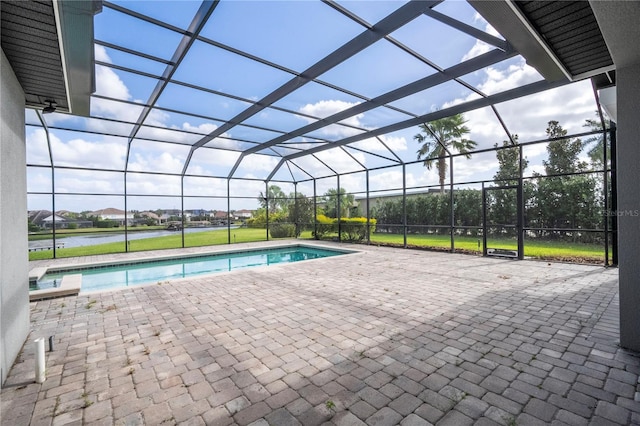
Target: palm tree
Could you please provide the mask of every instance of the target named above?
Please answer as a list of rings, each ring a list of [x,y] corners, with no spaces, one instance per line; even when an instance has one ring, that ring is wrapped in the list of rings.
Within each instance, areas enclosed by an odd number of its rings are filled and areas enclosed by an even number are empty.
[[[460,153],[465,154],[466,158],[471,158],[470,152],[478,144],[472,140],[464,139],[463,136],[471,132],[465,124],[467,122],[462,114],[458,114],[433,121],[427,123],[420,124],[421,133],[416,134],[413,139],[424,145],[417,151],[418,159],[424,159],[424,164],[429,170],[437,159],[437,167],[439,174],[440,191],[444,194],[444,185],[447,169],[446,158],[452,150]]]

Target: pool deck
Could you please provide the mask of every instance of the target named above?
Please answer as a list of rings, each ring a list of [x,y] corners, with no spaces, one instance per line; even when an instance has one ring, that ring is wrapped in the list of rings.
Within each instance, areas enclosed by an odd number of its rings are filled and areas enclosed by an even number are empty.
[[[107,425],[323,425],[514,425],[561,424],[576,425],[640,424],[640,355],[618,348],[618,270],[596,266],[514,260],[380,247],[322,243],[326,246],[362,250],[357,254],[231,272],[100,293],[83,294],[31,303],[31,333],[0,394],[2,425],[53,425],[76,424]],[[33,339],[53,336],[54,352],[47,352],[47,380],[42,384],[34,383]],[[32,262],[31,267],[139,258],[149,252]],[[165,251],[161,254],[223,251],[230,246]],[[281,243],[234,244],[233,247],[266,247]]]

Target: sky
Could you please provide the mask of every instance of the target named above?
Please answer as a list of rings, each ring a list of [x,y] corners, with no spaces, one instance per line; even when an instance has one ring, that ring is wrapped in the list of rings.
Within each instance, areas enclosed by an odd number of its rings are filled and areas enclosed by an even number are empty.
[[[56,113],[43,116],[51,128],[49,136],[55,170],[56,210],[84,211],[112,207],[123,209],[124,173],[126,167],[127,209],[136,210],[181,208],[181,178],[161,173],[181,173],[193,144],[242,111],[292,78],[291,72],[301,73],[364,30],[362,26],[325,4],[314,1],[220,1],[200,35],[278,66],[274,67],[196,40],[172,78],[181,84],[169,83],[157,99],[157,108],[152,109],[128,150],[128,138],[143,110],[137,103],[147,103],[158,81],[149,75],[161,75],[180,41],[181,35],[106,7],[95,18],[95,40],[118,45],[162,60],[156,61],[95,44],[96,91],[90,106],[92,119]],[[255,209],[266,179],[280,161],[275,154],[286,155],[365,132],[420,115],[478,98],[477,94],[452,81],[390,103],[395,109],[379,107],[348,118],[343,122],[296,137],[286,145],[240,158],[240,151],[359,104],[364,99],[330,88],[335,85],[369,99],[437,72],[433,68],[402,51],[387,40],[381,40],[319,76],[323,84],[311,81],[248,119],[243,125],[233,127],[194,152],[184,180],[184,209]],[[417,160],[417,126],[353,143],[352,148],[323,150],[314,157],[301,157],[280,168],[273,178],[286,193],[296,190],[310,196],[314,193],[313,182],[287,183],[317,177],[315,191],[319,195],[337,186],[336,173],[351,173],[340,176],[340,186],[362,197],[366,188],[365,170]],[[495,106],[511,134],[518,134],[521,142],[543,139],[548,120],[556,120],[571,133],[583,132],[585,119],[595,118],[596,104],[589,80],[500,104]],[[390,35],[443,70],[489,51],[492,47],[427,16],[420,16]],[[462,77],[466,83],[489,95],[543,79],[520,55]],[[119,5],[183,29],[187,27],[201,3],[190,1],[117,1]],[[470,138],[481,150],[508,139],[494,112],[489,107],[465,113]],[[52,174],[49,168],[28,167],[28,209],[51,209]],[[498,166],[494,153],[473,155],[472,160],[455,159],[455,182],[491,179]],[[27,162],[31,165],[50,166],[46,134],[33,110],[27,110],[27,141]],[[373,25],[402,5],[401,1],[338,1],[339,5]],[[464,1],[447,0],[434,9],[490,34],[502,37]],[[369,189],[375,193],[398,192],[403,182],[402,166],[369,171]],[[428,170],[419,163],[406,165],[404,178],[409,188],[438,184],[437,170]],[[542,161],[547,157],[544,143],[525,149],[530,171],[542,171]],[[124,71],[121,67],[139,70],[146,76]],[[235,165],[234,177],[228,185],[226,178]],[[196,90],[192,85],[205,87],[208,91]],[[227,206],[227,189],[232,196]],[[163,143],[146,139],[175,142]]]

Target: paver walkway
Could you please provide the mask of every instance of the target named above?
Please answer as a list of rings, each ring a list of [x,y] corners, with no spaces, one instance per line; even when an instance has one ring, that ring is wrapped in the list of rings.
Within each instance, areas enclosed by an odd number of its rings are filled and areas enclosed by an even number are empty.
[[[32,303],[30,338],[54,336],[54,351],[47,354],[47,382],[34,384],[32,344],[26,345],[1,392],[2,425],[122,424],[255,425],[425,425],[640,424],[640,357],[617,347],[617,270],[594,266],[494,259],[463,255],[360,246],[362,253],[298,263],[245,270],[183,281]],[[139,254],[106,257],[135,257]]]

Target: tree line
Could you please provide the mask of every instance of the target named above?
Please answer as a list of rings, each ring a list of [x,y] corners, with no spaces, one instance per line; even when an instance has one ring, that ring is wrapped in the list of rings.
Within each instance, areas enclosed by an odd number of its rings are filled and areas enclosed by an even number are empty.
[[[548,121],[546,133],[550,141],[546,148],[548,156],[543,162],[544,174],[534,171],[522,184],[524,203],[524,227],[531,228],[526,235],[533,237],[589,242],[602,240],[601,233],[591,233],[580,230],[603,229],[603,216],[604,206],[602,173],[587,173],[604,167],[604,140],[601,133],[585,140],[567,137],[567,132],[557,120]],[[447,161],[443,161],[451,151],[465,154],[468,159],[477,143],[463,138],[469,131],[461,114],[421,125],[421,133],[415,136],[415,140],[423,144],[418,153],[418,159],[424,159],[424,165],[429,168],[435,165],[439,173],[440,193],[411,196],[406,198],[406,212],[408,232],[417,233],[450,233],[447,227],[451,225],[451,196],[445,190]],[[486,197],[488,222],[496,232],[515,236],[515,230],[498,225],[515,225],[517,221],[517,189],[489,190]],[[457,233],[477,232],[463,228],[482,226],[482,191],[475,189],[454,190],[453,225],[460,228]],[[498,170],[493,177],[492,187],[519,186],[520,168],[520,152],[517,135],[512,135],[510,141],[503,141],[501,149],[495,143]],[[397,199],[383,202],[373,210],[372,216],[377,218],[377,232],[402,232],[403,212],[402,200]],[[594,131],[602,131],[600,123],[588,119],[584,126]],[[595,140],[595,145],[587,151],[588,162],[579,158],[584,149]],[[528,160],[522,158],[523,175],[527,176]]]
[[[529,237],[591,242],[602,240],[601,232],[591,233],[582,230],[602,229],[604,205],[602,173],[589,173],[590,170],[601,170],[604,166],[604,138],[600,132],[584,140],[569,137],[558,121],[548,121],[546,132],[549,141],[546,146],[547,158],[542,163],[544,173],[528,171],[529,163],[526,158],[520,159],[519,135],[510,135],[510,139],[494,146],[499,168],[486,188],[494,188],[486,192],[487,220],[490,230],[503,236],[514,236],[517,219],[517,187],[520,183],[520,166],[525,177],[522,181],[524,225]],[[449,234],[452,222],[457,234],[477,235],[483,223],[483,195],[480,189],[455,189],[452,196],[445,187],[449,154],[462,154],[469,159],[477,143],[464,137],[470,132],[462,113],[420,125],[420,133],[413,138],[422,145],[416,155],[428,169],[436,167],[439,179],[439,192],[407,196],[405,208],[400,197],[380,202],[372,207],[370,222],[376,220],[375,232],[402,233],[406,217],[407,233],[422,233]],[[302,231],[317,228],[313,218],[327,230],[328,218],[344,218],[362,215],[354,204],[354,197],[343,188],[328,190],[315,204],[313,198],[300,193],[285,194],[277,185],[270,185],[265,193],[259,193],[260,208],[247,223],[249,227],[265,227],[269,216],[270,231],[273,237],[298,237]],[[600,122],[588,119],[584,125],[593,131],[603,131]],[[581,158],[583,151],[588,156],[588,162]]]
[[[247,226],[257,228],[265,228],[267,224],[267,215],[272,238],[293,237],[299,237],[301,232],[315,229],[314,218],[320,216],[330,218],[349,218],[357,214],[357,210],[354,206],[354,196],[347,193],[345,188],[335,189],[330,189],[314,203],[313,197],[308,197],[301,193],[295,192],[288,195],[277,185],[269,185],[266,193],[260,192],[258,199],[260,207],[254,214],[252,218],[247,220]]]

